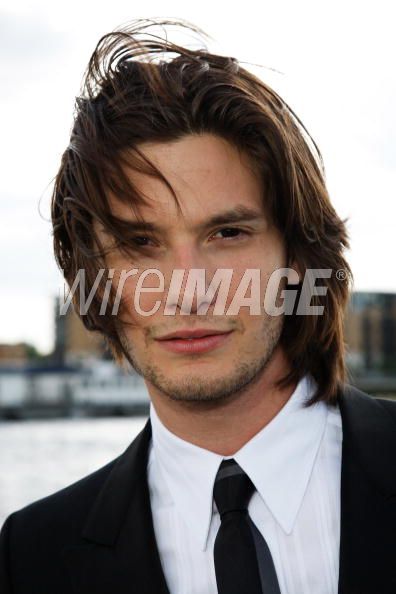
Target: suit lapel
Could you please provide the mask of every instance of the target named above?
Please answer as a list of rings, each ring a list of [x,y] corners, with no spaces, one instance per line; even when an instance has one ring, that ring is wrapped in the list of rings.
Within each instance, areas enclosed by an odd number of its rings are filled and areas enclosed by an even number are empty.
[[[390,594],[396,592],[396,531],[396,424],[381,402],[350,386],[346,386],[340,397],[340,409],[342,417],[343,433],[341,483],[341,524],[339,594]]]
[[[151,426],[148,420],[145,427],[117,462],[97,498],[83,530],[81,543],[63,550],[63,557],[70,571],[73,587],[76,594],[115,594],[169,594],[162,568],[155,538],[146,473],[148,452],[151,435]]]

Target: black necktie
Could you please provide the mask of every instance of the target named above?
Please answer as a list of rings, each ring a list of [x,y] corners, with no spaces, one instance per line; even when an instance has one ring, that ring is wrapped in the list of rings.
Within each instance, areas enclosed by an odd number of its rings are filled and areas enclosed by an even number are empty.
[[[219,594],[281,594],[271,554],[264,538],[250,518],[247,509],[249,501],[255,489],[251,480],[233,458],[222,462],[216,477],[213,496],[222,521],[214,542],[214,559],[217,585]]]

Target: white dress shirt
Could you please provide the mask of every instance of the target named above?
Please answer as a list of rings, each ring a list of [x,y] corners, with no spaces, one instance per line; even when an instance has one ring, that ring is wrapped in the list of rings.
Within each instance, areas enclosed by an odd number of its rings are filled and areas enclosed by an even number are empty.
[[[315,385],[312,376],[307,375],[301,379],[289,400],[277,415],[233,456],[222,456],[187,442],[169,431],[160,420],[152,403],[150,409],[152,432],[147,472],[155,535],[166,580],[171,594],[217,594],[213,547],[220,520],[212,495],[215,478],[221,462],[224,458],[234,458],[251,479],[256,488],[248,507],[249,514],[266,541],[272,555],[282,594],[337,594],[339,565],[341,451],[342,443],[342,424],[338,407],[331,407],[321,402],[305,409],[302,404],[313,392]]]

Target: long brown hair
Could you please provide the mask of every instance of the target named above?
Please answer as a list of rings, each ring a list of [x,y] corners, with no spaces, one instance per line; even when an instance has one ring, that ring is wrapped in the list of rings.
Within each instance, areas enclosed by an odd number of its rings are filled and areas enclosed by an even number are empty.
[[[339,218],[330,201],[326,186],[322,156],[316,144],[296,114],[274,90],[245,68],[234,58],[211,53],[205,48],[193,49],[173,43],[150,31],[151,25],[176,25],[204,36],[204,32],[183,20],[158,19],[153,21],[139,19],[100,38],[91,57],[84,77],[80,96],[76,98],[74,121],[69,144],[62,157],[52,196],[52,215],[55,257],[70,288],[78,271],[86,270],[86,297],[100,268],[105,268],[105,250],[94,230],[93,221],[98,221],[115,240],[117,246],[130,254],[133,249],[128,243],[126,224],[112,214],[108,200],[109,190],[139,213],[138,206],[146,202],[124,173],[123,164],[160,178],[177,198],[166,178],[138,150],[142,141],[169,142],[190,134],[212,133],[224,138],[246,153],[261,173],[265,191],[266,206],[285,240],[290,263],[295,260],[303,274],[306,269],[331,269],[334,273],[323,283],[327,288],[326,297],[314,297],[312,303],[324,305],[323,315],[286,315],[281,341],[291,364],[291,371],[279,382],[280,386],[291,385],[309,371],[317,382],[318,388],[309,404],[320,399],[333,404],[346,378],[343,322],[352,282],[352,273],[342,253],[349,245],[345,222]],[[127,356],[117,330],[121,317],[99,314],[103,285],[86,313],[80,317],[87,329],[98,331],[104,336],[116,361],[121,365]],[[73,297],[74,310],[79,311],[79,295],[77,291]],[[338,280],[336,270],[344,270],[344,279]]]

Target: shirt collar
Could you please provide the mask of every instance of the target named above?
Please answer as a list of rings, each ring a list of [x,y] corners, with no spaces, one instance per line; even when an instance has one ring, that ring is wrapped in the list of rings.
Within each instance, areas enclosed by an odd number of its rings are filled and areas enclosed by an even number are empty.
[[[289,400],[275,417],[237,452],[232,456],[222,456],[193,444],[180,438],[167,429],[160,420],[151,402],[150,409],[150,417],[152,428],[152,442],[154,454],[177,510],[186,520],[201,549],[205,550],[212,514],[214,481],[221,462],[224,458],[234,458],[248,475],[275,519],[287,534],[291,532],[306,490],[325,428],[328,408],[324,402],[318,402],[307,408],[302,405],[313,394],[316,384],[311,375],[305,375],[299,382]]]

